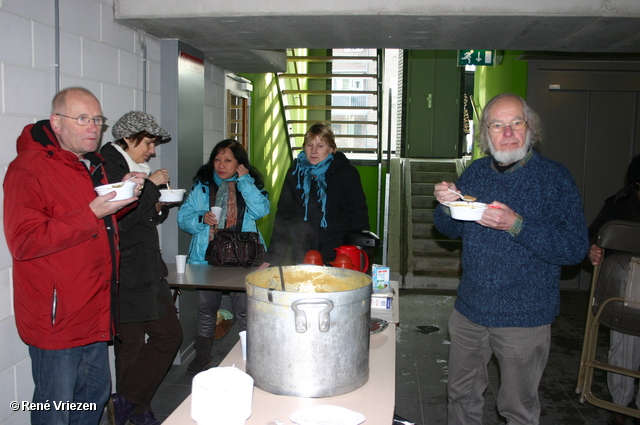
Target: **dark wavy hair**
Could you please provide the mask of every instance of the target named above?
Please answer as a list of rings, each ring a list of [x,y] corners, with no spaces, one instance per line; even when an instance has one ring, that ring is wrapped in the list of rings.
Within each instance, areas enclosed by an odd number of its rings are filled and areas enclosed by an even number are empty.
[[[212,185],[214,181],[214,161],[217,155],[224,149],[229,149],[232,153],[234,157],[238,162],[246,167],[249,171],[250,176],[254,179],[256,187],[259,189],[264,189],[264,184],[263,179],[259,171],[249,163],[249,158],[247,153],[241,143],[233,139],[225,139],[217,144],[212,151],[209,160],[198,171],[194,179],[194,183],[199,181],[204,184]]]

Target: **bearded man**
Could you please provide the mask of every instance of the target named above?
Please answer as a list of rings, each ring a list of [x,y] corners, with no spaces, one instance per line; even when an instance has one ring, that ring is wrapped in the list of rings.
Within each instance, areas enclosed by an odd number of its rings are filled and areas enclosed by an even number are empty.
[[[443,182],[435,185],[434,193],[441,205],[436,208],[434,222],[440,232],[451,238],[462,238],[462,275],[454,308],[449,320],[450,344],[448,388],[448,425],[481,425],[484,401],[483,394],[488,385],[487,364],[493,354],[499,361],[501,383],[497,397],[497,409],[509,424],[539,424],[540,410],[538,387],[547,361],[550,344],[550,327],[559,313],[560,303],[559,285],[561,266],[581,263],[588,249],[588,239],[582,204],[577,188],[568,170],[560,164],[542,156],[532,148],[542,137],[540,118],[521,97],[513,94],[502,94],[489,101],[484,109],[480,124],[480,144],[487,156],[473,162],[455,183]],[[489,205],[478,222],[453,220],[445,204],[460,198],[448,189],[473,197]]]

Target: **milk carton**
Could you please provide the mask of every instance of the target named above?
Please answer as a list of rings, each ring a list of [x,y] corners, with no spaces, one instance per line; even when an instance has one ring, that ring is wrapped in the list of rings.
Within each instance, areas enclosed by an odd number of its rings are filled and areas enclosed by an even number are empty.
[[[389,267],[373,264],[372,267],[372,290],[374,294],[379,293],[385,293],[391,291],[390,280],[390,269]]]

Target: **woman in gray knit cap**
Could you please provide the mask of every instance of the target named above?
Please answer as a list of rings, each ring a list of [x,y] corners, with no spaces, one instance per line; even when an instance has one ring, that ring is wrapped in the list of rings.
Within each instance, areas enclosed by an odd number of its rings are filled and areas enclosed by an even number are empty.
[[[119,309],[119,332],[114,341],[116,370],[116,392],[111,397],[109,404],[109,424],[124,425],[128,419],[134,425],[157,425],[161,423],[151,411],[151,399],[164,378],[182,341],[182,332],[166,277],[169,272],[161,256],[157,226],[167,218],[169,208],[174,205],[159,203],[160,189],[169,183],[169,173],[163,168],[152,173],[147,162],[155,153],[156,144],[170,141],[170,134],[159,125],[154,117],[142,111],[132,111],[121,117],[111,130],[115,141],[102,147],[101,152],[105,159],[106,172],[110,182],[120,181],[125,174],[131,171],[145,172],[148,176],[139,200],[127,214],[118,218],[121,257],[118,301]]]

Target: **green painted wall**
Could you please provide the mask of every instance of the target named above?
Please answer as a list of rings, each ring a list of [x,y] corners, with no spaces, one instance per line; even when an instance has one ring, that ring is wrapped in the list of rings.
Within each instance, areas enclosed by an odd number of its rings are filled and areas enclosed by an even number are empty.
[[[504,51],[504,55],[501,63],[492,67],[482,66],[476,68],[474,86],[474,99],[479,116],[483,107],[490,99],[499,94],[506,93],[514,93],[526,99],[527,87],[528,66],[527,61],[520,61],[516,60],[518,56],[522,54],[522,51]],[[477,143],[474,142],[473,159],[480,158],[482,154],[477,147]]]
[[[271,211],[269,215],[264,217],[258,221],[258,226],[267,244],[270,239],[278,201],[285,173],[291,164],[291,156],[286,133],[286,124],[277,88],[278,78],[276,74],[247,74],[243,76],[251,81],[253,86],[250,125],[250,161],[262,173],[271,202]]]
[[[378,167],[374,165],[369,166],[356,166],[359,172],[367,202],[369,218],[370,228],[371,231],[376,232],[377,211],[378,195]],[[378,235],[382,240],[383,238],[381,230]],[[386,168],[381,171],[386,173]],[[384,179],[382,184],[384,187]]]

